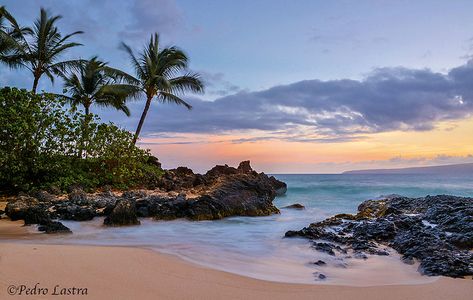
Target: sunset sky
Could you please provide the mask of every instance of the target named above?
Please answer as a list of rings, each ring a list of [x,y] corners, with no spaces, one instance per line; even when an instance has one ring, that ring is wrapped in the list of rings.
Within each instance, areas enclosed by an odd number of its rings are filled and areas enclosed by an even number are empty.
[[[353,169],[401,167],[473,162],[473,59],[473,17],[473,1],[299,1],[256,0],[228,1],[138,0],[133,2],[122,0],[32,1],[6,0],[2,1],[22,25],[31,25],[31,20],[38,15],[40,6],[65,17],[58,23],[64,34],[81,29],[86,33],[76,39],[85,45],[72,50],[66,58],[89,58],[96,54],[111,65],[132,72],[126,54],[118,48],[122,40],[139,51],[152,33],[159,32],[166,45],[178,45],[191,57],[191,70],[201,73],[207,87],[205,94],[184,97],[195,107],[191,112],[182,107],[154,103],[146,120],[140,145],[151,149],[167,169],[184,164],[201,173],[216,164],[236,165],[239,161],[250,159],[255,169],[270,173],[336,173]],[[130,103],[131,117],[109,110],[91,109],[105,120],[109,120],[134,131],[144,105],[143,101]],[[33,78],[25,71],[11,71],[0,65],[0,84],[31,88]],[[58,80],[53,86],[44,78],[40,83],[40,89],[59,92],[63,89]]]

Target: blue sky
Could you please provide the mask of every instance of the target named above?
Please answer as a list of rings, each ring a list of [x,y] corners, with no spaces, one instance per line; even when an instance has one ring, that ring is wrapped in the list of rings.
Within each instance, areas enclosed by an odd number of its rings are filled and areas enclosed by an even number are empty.
[[[71,55],[87,57],[97,54],[112,65],[127,68],[126,57],[118,48],[119,42],[123,40],[139,48],[153,31],[159,31],[166,43],[178,45],[188,52],[192,60],[191,67],[207,75],[214,83],[205,97],[211,99],[218,96],[218,91],[242,89],[254,91],[307,79],[360,79],[375,68],[401,66],[412,68],[429,68],[435,71],[445,71],[462,63],[470,52],[473,34],[472,1],[262,1],[199,1],[145,0],[132,1],[114,0],[97,1],[3,0],[3,4],[12,11],[22,24],[30,24],[32,19],[37,16],[40,6],[50,9],[52,13],[64,15],[61,26],[65,32],[80,29],[86,32],[79,40],[86,46],[76,49]],[[16,75],[8,74],[8,82],[25,82]],[[2,73],[7,71],[2,67]],[[45,81],[43,87],[48,87]]]
[[[294,154],[310,153],[309,148],[334,146],[326,152],[318,153],[320,159],[309,164],[313,169],[342,160],[350,163],[337,169],[364,168],[362,160],[368,160],[371,167],[388,167],[400,157],[406,157],[406,164],[421,161],[426,164],[439,158],[451,157],[454,162],[472,160],[473,140],[465,135],[455,148],[447,149],[436,144],[416,144],[417,138],[409,138],[409,144],[386,142],[379,146],[382,134],[394,132],[404,133],[433,132],[442,126],[449,130],[459,127],[468,130],[454,122],[461,122],[473,116],[473,64],[470,60],[473,50],[473,1],[287,1],[277,0],[267,1],[115,0],[83,0],[79,1],[39,0],[5,0],[1,1],[23,25],[31,25],[41,6],[64,17],[59,24],[63,34],[82,29],[85,33],[75,39],[85,45],[69,52],[64,58],[88,58],[97,55],[111,65],[132,72],[126,55],[118,46],[123,41],[139,51],[152,32],[159,32],[165,45],[177,45],[186,51],[191,59],[190,69],[200,73],[207,85],[205,94],[185,96],[195,109],[189,112],[180,107],[154,103],[143,128],[144,145],[150,146],[168,168],[180,163],[192,166],[198,158],[188,158],[200,145],[226,143],[225,154],[214,153],[215,158],[197,166],[202,170],[211,164],[250,158],[264,160],[248,149],[242,150],[241,145],[272,149],[274,143],[288,143],[300,150]],[[125,118],[117,111],[92,109],[106,120],[111,120],[130,130],[134,130],[144,103],[130,103],[132,118]],[[25,71],[11,71],[0,64],[0,85],[13,85],[28,88],[32,86],[32,77]],[[298,172],[303,169],[270,168],[283,160],[285,153],[262,165],[265,170]],[[43,77],[39,89],[62,91],[60,81],[53,86]],[[352,149],[349,155],[333,157],[332,152],[342,147]],[[175,150],[162,145],[182,145]],[[304,160],[293,164],[308,165]]]

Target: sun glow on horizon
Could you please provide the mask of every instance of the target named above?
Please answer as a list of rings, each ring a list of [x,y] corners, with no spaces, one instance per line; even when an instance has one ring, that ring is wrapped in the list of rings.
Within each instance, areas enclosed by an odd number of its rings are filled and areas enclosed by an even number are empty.
[[[181,165],[187,165],[199,172],[203,172],[217,164],[225,164],[236,165],[243,160],[250,159],[255,169],[269,173],[337,173],[353,169],[406,167],[468,162],[473,162],[473,117],[458,121],[447,121],[438,123],[435,129],[428,131],[397,131],[369,134],[365,134],[358,139],[338,142],[309,141],[311,142],[291,141],[258,132],[236,132],[210,135],[204,134],[173,134],[168,136],[145,138],[141,139],[141,147],[148,148],[162,161],[164,167],[171,168]]]

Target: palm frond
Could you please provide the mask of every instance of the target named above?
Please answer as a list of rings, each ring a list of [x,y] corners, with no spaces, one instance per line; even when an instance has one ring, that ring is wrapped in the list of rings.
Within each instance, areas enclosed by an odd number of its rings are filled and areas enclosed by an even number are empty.
[[[54,77],[50,70],[48,69],[47,68],[44,72],[44,73],[50,80],[53,85],[54,83]]]
[[[93,57],[89,60],[81,60],[75,67],[75,69],[69,69],[66,76],[65,74],[60,75],[64,80],[64,87],[66,92],[70,95],[73,103],[82,105],[88,107],[93,104],[106,107],[112,107],[123,112],[129,116],[130,112],[125,102],[130,98],[135,97],[141,91],[139,86],[126,84],[114,84],[117,80],[116,75],[120,79],[127,76],[131,76],[122,71],[107,66],[107,64],[101,61],[97,57]]]
[[[60,54],[66,50],[70,48],[78,46],[83,46],[81,45],[83,44],[79,43],[71,42],[73,43],[62,44],[58,44],[53,48],[55,49],[51,49],[48,54],[50,58],[54,58],[56,56]]]
[[[64,74],[69,71],[80,71],[83,65],[86,61],[86,60],[81,59],[77,59],[75,60],[71,60],[59,62],[53,64],[49,66],[53,73],[60,76]]]
[[[204,85],[200,78],[200,75],[196,73],[188,73],[186,74],[169,80],[171,86],[170,91],[177,94],[183,94],[186,92],[200,93],[204,91]]]
[[[170,93],[162,91],[160,93],[159,91],[158,97],[162,103],[171,103],[184,106],[188,109],[192,109],[192,106],[185,101],[179,97],[171,93]]]
[[[138,78],[144,78],[145,76],[145,71],[140,63],[134,54],[132,49],[126,44],[125,43],[121,43],[121,46],[123,50],[127,52],[128,56],[129,56],[134,68],[136,73],[137,73]]]
[[[115,91],[112,93],[102,93],[99,97],[95,98],[95,103],[100,106],[107,107],[112,107],[118,110],[122,111],[128,116],[130,116],[130,111],[126,104],[127,95],[125,94],[120,94]]]
[[[140,82],[140,81],[131,75],[121,70],[106,66],[104,66],[103,69],[106,75],[111,78],[116,82],[122,82],[127,83],[133,85],[139,86]]]
[[[1,62],[5,64],[11,69],[15,69],[26,68],[30,70],[31,72],[31,68],[24,62],[23,57],[22,55],[14,54],[10,55],[1,55],[0,58]]]
[[[143,91],[138,87],[134,85],[124,84],[110,84],[108,85],[104,85],[101,89],[100,93],[107,95],[114,95],[121,98],[126,99],[138,99]]]

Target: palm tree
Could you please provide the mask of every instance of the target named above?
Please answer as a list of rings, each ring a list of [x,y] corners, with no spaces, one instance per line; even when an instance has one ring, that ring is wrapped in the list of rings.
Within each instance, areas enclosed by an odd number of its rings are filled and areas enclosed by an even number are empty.
[[[19,39],[20,34],[26,34],[30,32],[28,28],[23,28],[19,26],[16,20],[8,11],[5,6],[0,6],[0,55],[5,54],[14,49],[18,42],[18,37]],[[9,26],[6,25],[7,21],[9,24]]]
[[[10,15],[4,6],[0,6],[0,54],[5,53],[11,46],[10,38],[9,29],[5,24],[8,19]]]
[[[46,75],[54,83],[54,78],[53,74],[60,74],[64,72],[69,68],[80,66],[81,60],[59,61],[60,56],[70,48],[81,45],[81,44],[67,41],[73,36],[82,33],[82,31],[76,31],[63,37],[55,23],[62,17],[58,16],[49,17],[47,11],[42,8],[40,11],[40,16],[35,22],[33,28],[26,28],[26,30],[15,30],[18,41],[15,45],[14,49],[5,54],[1,55],[0,59],[5,63],[12,68],[26,68],[32,72],[34,79],[32,90],[35,94],[38,83],[42,75]]]
[[[64,93],[70,94],[63,96],[69,101],[73,107],[80,105],[84,107],[85,116],[83,126],[83,136],[80,141],[78,154],[81,158],[85,146],[89,137],[89,123],[93,117],[90,111],[91,104],[107,107],[113,107],[124,112],[128,117],[130,114],[129,110],[125,103],[126,99],[134,94],[137,89],[131,88],[127,85],[123,85],[118,82],[124,78],[132,78],[131,76],[117,69],[111,68],[107,64],[97,59],[97,57],[94,57],[89,60],[83,60],[78,67],[65,74],[60,75],[64,82]]]
[[[146,103],[135,133],[133,143],[136,143],[140,133],[151,103],[153,99],[163,103],[173,103],[184,106],[189,109],[193,107],[178,96],[187,92],[203,92],[204,87],[199,75],[194,73],[186,73],[181,75],[188,67],[188,58],[184,52],[175,47],[167,47],[160,49],[159,40],[159,36],[156,32],[150,39],[144,50],[136,57],[134,53],[130,47],[122,42],[123,49],[128,53],[135,70],[137,78],[125,78],[131,90],[133,88],[146,94]]]
[[[83,106],[86,117],[90,117],[90,108],[92,104],[108,107],[113,107],[124,112],[128,117],[130,114],[129,110],[125,103],[126,99],[134,93],[135,89],[119,83],[122,78],[130,78],[131,76],[117,69],[107,66],[107,63],[99,61],[96,56],[88,60],[83,61],[75,71],[61,76],[64,81],[64,91],[71,96],[65,96],[73,106],[79,105]]]

